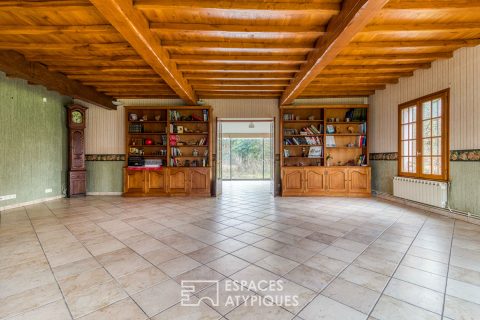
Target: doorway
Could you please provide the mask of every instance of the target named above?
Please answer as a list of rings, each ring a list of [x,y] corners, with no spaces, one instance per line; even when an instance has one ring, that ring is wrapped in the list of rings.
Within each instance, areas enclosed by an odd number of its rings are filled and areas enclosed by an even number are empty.
[[[275,149],[274,134],[274,119],[217,119],[217,196],[221,193],[248,193],[255,190],[255,193],[273,195],[274,193],[274,153]]]

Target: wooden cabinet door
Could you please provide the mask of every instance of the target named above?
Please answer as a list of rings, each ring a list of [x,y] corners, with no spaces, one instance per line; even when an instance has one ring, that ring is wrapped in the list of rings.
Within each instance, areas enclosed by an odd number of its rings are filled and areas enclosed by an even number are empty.
[[[304,191],[304,172],[303,168],[283,168],[282,183],[282,195],[302,195]]]
[[[144,193],[145,191],[144,183],[145,181],[145,171],[126,170],[124,186],[124,192],[127,193]]]
[[[327,168],[327,187],[329,193],[348,193],[348,168]]]
[[[210,176],[210,168],[190,168],[190,194],[210,194],[211,179]]]
[[[361,167],[357,168],[349,168],[349,192],[354,193],[358,193],[371,194],[371,189],[370,168],[368,167]]]
[[[317,193],[321,193],[326,191],[326,189],[325,184],[326,186],[325,169],[323,168],[305,168],[305,192],[308,193],[316,194]]]
[[[188,193],[188,178],[187,174],[186,169],[182,168],[176,169],[171,168],[169,169],[168,178],[168,190],[170,194],[184,194]]]
[[[166,187],[166,175],[165,170],[159,170],[161,171],[154,170],[156,171],[147,171],[148,178],[147,180],[146,193],[149,195],[158,195],[165,194],[167,190]]]

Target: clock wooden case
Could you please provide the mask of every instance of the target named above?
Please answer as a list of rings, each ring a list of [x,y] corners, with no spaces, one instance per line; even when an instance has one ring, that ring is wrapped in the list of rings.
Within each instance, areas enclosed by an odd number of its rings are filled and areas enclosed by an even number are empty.
[[[72,105],[67,107],[68,142],[68,176],[67,195],[68,197],[84,195],[86,194],[86,177],[85,154],[85,147],[84,140],[85,142],[84,132],[86,125],[86,112],[87,108],[79,105]]]

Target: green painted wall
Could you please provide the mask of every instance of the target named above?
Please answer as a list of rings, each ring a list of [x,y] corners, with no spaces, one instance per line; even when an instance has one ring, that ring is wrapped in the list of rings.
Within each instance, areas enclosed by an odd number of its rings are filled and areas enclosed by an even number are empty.
[[[480,216],[480,161],[450,161],[450,177],[451,185],[449,199],[449,204],[452,209],[471,213]],[[378,191],[393,194],[393,177],[397,175],[397,161],[371,160],[370,163],[372,167],[372,189]]]
[[[86,161],[87,173],[87,192],[123,192],[123,169],[122,169],[126,162],[120,161]]]
[[[16,194],[16,199],[0,201],[0,207],[61,195],[65,193],[66,187],[67,152],[67,142],[66,115],[64,106],[71,102],[70,98],[62,96],[52,91],[47,91],[44,87],[28,85],[24,80],[6,78],[5,74],[0,72],[0,195]],[[47,188],[53,189],[52,193],[44,193]],[[48,101],[43,102],[44,96]]]
[[[393,161],[391,160],[387,161],[383,160],[377,161],[372,159],[370,162],[372,169],[372,189],[378,191],[393,194],[393,178],[397,173],[397,161]]]

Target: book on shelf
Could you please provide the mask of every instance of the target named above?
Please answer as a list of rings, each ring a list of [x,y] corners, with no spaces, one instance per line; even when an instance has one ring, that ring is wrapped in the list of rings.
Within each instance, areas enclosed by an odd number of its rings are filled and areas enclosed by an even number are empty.
[[[367,138],[366,136],[362,135],[357,137],[356,138],[356,145],[360,147],[362,147],[366,146]]]
[[[298,135],[298,131],[297,129],[289,128],[285,128],[284,131],[284,135]]]
[[[361,123],[363,124],[359,124],[359,133],[362,134],[366,134],[366,132],[367,124],[365,123]]]
[[[182,153],[180,149],[175,147],[171,147],[171,156],[174,157],[181,157],[182,155]]]
[[[362,154],[363,155],[360,155],[358,160],[357,165],[362,166],[360,165],[365,165],[367,164],[367,160],[366,155]]]
[[[314,146],[309,148],[308,158],[319,158],[323,157],[323,147],[319,146]]]
[[[283,116],[283,120],[287,121],[292,120],[296,119],[295,118],[295,115],[293,114],[287,114],[286,112]]]
[[[367,117],[367,109],[365,108],[352,108],[347,111],[345,117],[351,119],[351,121],[366,121]]]
[[[304,137],[298,137],[284,138],[284,145],[319,145],[323,144],[323,137],[321,136],[317,136],[311,137],[308,136]]]
[[[329,134],[334,134],[336,132],[335,127],[334,125],[327,125],[326,128],[326,133]]]
[[[326,146],[329,147],[336,147],[335,137],[333,136],[326,136]]]

